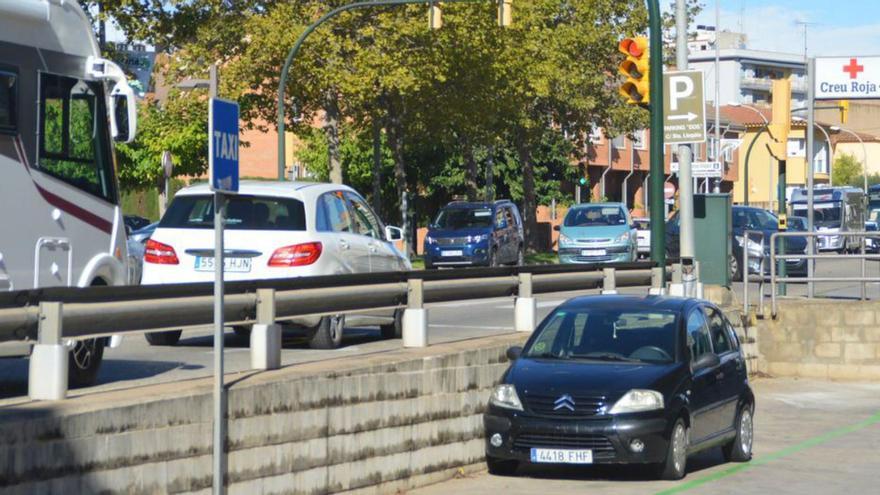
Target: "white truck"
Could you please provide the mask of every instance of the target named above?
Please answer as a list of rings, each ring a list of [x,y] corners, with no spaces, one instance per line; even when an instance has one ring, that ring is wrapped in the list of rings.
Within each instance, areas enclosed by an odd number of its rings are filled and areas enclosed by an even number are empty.
[[[3,200],[0,209],[0,291],[14,291],[55,286],[123,285],[128,283],[128,256],[115,167],[113,140],[129,141],[134,138],[136,123],[134,93],[128,85],[123,71],[114,63],[102,58],[90,21],[75,0],[0,0],[0,196]],[[113,337],[66,342],[71,349],[69,380],[74,387],[94,382],[106,344],[117,345],[121,339]],[[0,343],[0,357],[17,357],[30,355],[32,342]]]

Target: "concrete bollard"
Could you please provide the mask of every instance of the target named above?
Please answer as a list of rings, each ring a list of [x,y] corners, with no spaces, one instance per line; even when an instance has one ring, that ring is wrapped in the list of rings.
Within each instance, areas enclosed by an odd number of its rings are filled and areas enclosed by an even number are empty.
[[[677,263],[672,265],[672,281],[668,287],[668,292],[670,296],[685,297],[685,289],[682,277],[682,265]]]
[[[616,287],[616,272],[614,268],[603,268],[603,286],[601,294],[606,295],[613,295],[618,294]]]
[[[537,324],[536,301],[532,294],[532,273],[520,273],[518,293],[514,306],[514,315],[515,319],[514,326],[516,332],[533,332]]]
[[[655,267],[651,269],[651,278],[652,282],[651,287],[649,290],[649,295],[665,295],[666,291],[664,285],[664,278],[665,272],[664,268],[660,267]]]
[[[256,324],[253,325],[250,336],[251,362],[252,369],[264,370],[279,369],[281,364],[281,351],[282,343],[281,326],[275,323],[275,293],[273,289],[258,289],[257,296]]]
[[[402,321],[403,347],[424,347],[428,346],[428,317],[427,310],[424,306],[424,281],[420,279],[413,279],[408,281],[408,289],[407,308],[405,309]]]
[[[63,345],[61,339],[62,335],[63,307],[61,302],[40,302],[40,308],[38,342],[34,347],[29,363],[28,389],[29,397],[33,400],[63,400],[66,396],[68,385],[68,372],[69,350],[67,346]]]

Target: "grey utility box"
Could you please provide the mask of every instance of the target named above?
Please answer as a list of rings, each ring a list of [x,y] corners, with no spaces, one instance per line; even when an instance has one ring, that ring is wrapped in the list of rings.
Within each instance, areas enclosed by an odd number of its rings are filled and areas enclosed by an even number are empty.
[[[705,284],[726,286],[730,286],[729,260],[731,255],[732,229],[732,203],[730,194],[694,194],[694,211],[695,257],[699,263],[700,281]]]

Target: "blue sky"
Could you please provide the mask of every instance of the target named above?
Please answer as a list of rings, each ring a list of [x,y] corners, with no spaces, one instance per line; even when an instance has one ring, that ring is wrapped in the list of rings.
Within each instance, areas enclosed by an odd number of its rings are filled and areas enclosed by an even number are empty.
[[[794,22],[801,21],[814,23],[808,26],[808,51],[811,56],[854,55],[880,55],[880,0],[719,0],[721,11],[721,29],[737,31],[741,28],[749,37],[749,48],[797,53],[803,53],[803,28]],[[696,21],[700,24],[715,24],[715,0],[701,0],[705,8]]]

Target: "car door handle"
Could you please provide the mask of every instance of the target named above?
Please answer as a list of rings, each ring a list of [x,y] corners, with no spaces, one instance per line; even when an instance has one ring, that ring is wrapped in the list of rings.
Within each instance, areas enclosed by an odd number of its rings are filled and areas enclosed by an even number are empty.
[[[348,250],[350,248],[350,244],[346,241],[342,240],[339,240],[339,244],[340,248],[344,250]]]
[[[369,249],[371,253],[376,253],[378,249],[378,245],[374,243],[372,243],[371,245],[370,243]]]

